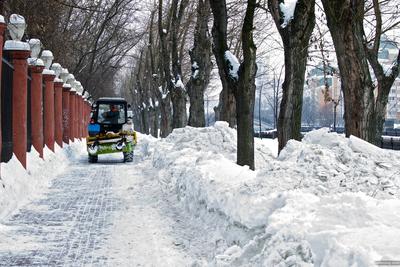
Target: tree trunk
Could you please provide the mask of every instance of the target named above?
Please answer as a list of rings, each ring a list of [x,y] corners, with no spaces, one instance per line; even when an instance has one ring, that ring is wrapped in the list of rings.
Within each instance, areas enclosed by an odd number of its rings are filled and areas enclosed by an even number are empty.
[[[314,12],[315,0],[299,0],[296,5],[293,19],[287,25],[283,25],[284,19],[280,10],[280,0],[268,0],[269,8],[282,39],[284,47],[285,63],[285,77],[282,88],[282,97],[278,119],[278,130],[279,152],[284,148],[289,139],[301,140],[301,122],[303,91],[304,83],[309,41],[315,24],[315,14]]]
[[[253,170],[255,169],[254,158],[254,127],[253,123],[254,115],[255,89],[256,89],[255,78],[257,70],[256,59],[256,47],[253,41],[253,21],[256,4],[256,0],[248,0],[247,8],[242,30],[242,42],[243,56],[244,60],[239,69],[239,88],[235,91],[236,95],[237,125],[237,140],[238,144],[237,155],[237,164],[242,165],[248,165]]]
[[[171,27],[172,45],[171,49],[172,61],[172,69],[174,77],[173,87],[170,88],[170,91],[173,109],[173,113],[172,124],[173,128],[181,128],[187,126],[186,96],[185,88],[183,88],[182,76],[181,63],[179,57],[178,50],[178,32],[180,28],[183,15],[186,7],[189,1],[187,0],[181,0],[178,12],[178,0],[172,0],[172,14]]]
[[[149,130],[148,115],[149,115],[148,112],[148,108],[144,108],[142,111],[141,116],[142,114],[142,119],[143,129],[142,133],[149,135],[147,134],[149,134]]]
[[[151,131],[152,136],[158,138],[159,123],[160,109],[157,102],[156,106],[155,104],[154,113],[154,119],[153,123],[152,132]]]
[[[364,0],[347,1],[343,0],[338,1],[322,0],[327,18],[328,26],[331,33],[337,55],[344,97],[346,136],[354,135],[370,142],[374,142],[375,137],[374,98],[373,92],[374,88],[368,67],[367,55],[364,50],[363,35]]]
[[[159,96],[161,116],[161,137],[165,137],[169,135],[172,131],[172,114],[170,93],[173,89],[173,85],[170,70],[170,52],[168,48],[166,39],[168,32],[169,26],[167,27],[168,29],[164,29],[162,24],[163,12],[163,1],[159,0],[158,15],[158,29],[160,40],[161,55],[160,60],[160,66],[162,70],[161,74],[161,80],[163,84],[159,88],[155,93]],[[169,25],[169,20],[166,24]]]
[[[397,58],[390,70],[390,73],[387,75],[384,70],[378,59],[380,43],[383,29],[383,25],[381,7],[380,8],[381,3],[377,0],[373,0],[373,6],[376,24],[375,29],[375,37],[373,41],[368,44],[364,40],[364,49],[368,56],[368,60],[372,68],[378,83],[374,114],[375,129],[374,133],[375,135],[373,140],[376,145],[380,145],[381,141],[387,106],[389,93],[392,86],[399,74],[400,56],[400,49],[399,49]]]
[[[229,68],[225,56],[225,52],[228,51],[227,40],[227,19],[226,0],[212,0],[210,3],[214,20],[212,31],[213,41],[213,52],[215,56],[222,85],[222,90],[218,107],[216,107],[219,121],[220,120],[227,121],[230,127],[234,127],[236,124],[236,107],[234,93],[237,86],[237,81],[233,79],[229,76]]]
[[[197,21],[194,36],[194,42],[192,50],[189,52],[192,66],[192,75],[187,85],[188,93],[190,99],[189,120],[189,125],[195,127],[205,127],[204,95],[204,93],[208,85],[212,68],[211,57],[211,43],[208,34],[208,23],[210,15],[210,7],[209,0],[199,0],[197,10]]]
[[[172,114],[171,101],[168,93],[166,96],[161,98],[160,107],[161,118],[160,125],[160,129],[161,131],[160,136],[163,138],[167,137],[172,131]]]

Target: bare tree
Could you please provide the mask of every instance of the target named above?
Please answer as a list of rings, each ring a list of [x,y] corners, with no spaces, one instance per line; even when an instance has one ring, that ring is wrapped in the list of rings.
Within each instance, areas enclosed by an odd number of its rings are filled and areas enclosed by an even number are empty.
[[[208,31],[208,25],[210,14],[210,5],[209,0],[199,0],[197,8],[197,21],[194,36],[193,48],[189,52],[191,60],[191,67],[192,73],[189,81],[187,85],[187,88],[190,99],[190,106],[189,125],[195,127],[205,127],[205,121],[204,98],[204,93],[208,85],[212,68],[211,57],[211,43]]]
[[[371,40],[364,40],[364,48],[368,57],[368,60],[372,68],[377,81],[377,94],[375,97],[375,102],[374,117],[373,119],[374,125],[370,125],[376,129],[371,129],[373,135],[372,140],[368,140],[378,145],[380,142],[384,124],[390,90],[395,80],[399,76],[400,54],[400,49],[396,60],[393,64],[389,71],[385,71],[383,67],[378,60],[378,57],[380,49],[381,37],[385,30],[382,18],[382,7],[383,3],[381,3],[377,0],[372,0],[372,6],[375,23],[375,28],[374,35]],[[385,26],[393,27],[400,24],[400,21],[397,17],[394,23]],[[366,36],[365,31],[364,32],[364,36]]]
[[[379,143],[382,131],[390,89],[399,72],[398,65],[400,61],[399,55],[391,68],[389,75],[386,74],[378,60],[378,56],[382,33],[384,32],[382,19],[381,4],[388,5],[388,1],[383,1],[373,0],[370,6],[367,6],[368,1],[353,1],[343,0],[334,2],[322,0],[327,18],[328,26],[334,42],[341,77],[344,96],[346,132],[346,136],[354,135],[372,143]],[[371,39],[368,39],[365,31],[366,13],[371,10],[375,24]],[[375,88],[369,68],[369,64],[371,65],[378,84],[377,95],[374,95]],[[400,23],[393,20],[387,29],[392,28]]]
[[[314,12],[315,0],[301,0],[297,1],[292,20],[285,18],[282,9],[283,0],[269,0],[268,5],[283,42],[285,58],[285,79],[283,83],[283,94],[280,108],[278,124],[278,129],[279,151],[283,149],[289,139],[301,140],[301,134],[300,132],[301,126],[302,102],[309,41],[315,25],[315,14]]]
[[[248,165],[253,170],[255,169],[254,156],[254,125],[253,127],[255,92],[255,79],[257,71],[256,56],[256,47],[253,40],[254,17],[256,6],[256,0],[249,0],[247,4],[247,9],[243,24],[242,33],[243,62],[240,66],[239,71],[239,88],[235,91],[237,118],[237,136],[238,140],[237,161],[238,165]]]
[[[234,93],[237,87],[237,77],[230,74],[230,71],[233,71],[232,67],[226,57],[226,52],[229,51],[228,45],[227,32],[228,17],[226,5],[226,0],[213,1],[210,2],[213,15],[213,25],[212,29],[213,43],[213,51],[217,64],[222,85],[222,90],[220,96],[220,100],[219,105],[216,109],[216,115],[218,120],[228,121],[230,127],[234,127],[236,124],[236,105]]]
[[[173,117],[172,121],[173,125],[173,128],[181,128],[187,125],[186,103],[186,91],[182,80],[182,76],[181,59],[179,55],[178,44],[179,41],[183,42],[184,39],[178,40],[178,32],[180,28],[183,16],[186,8],[189,2],[188,0],[172,0],[171,9],[172,15],[170,32],[171,32],[172,43],[171,50],[172,67],[173,77],[173,87],[170,87],[170,91],[173,108]]]
[[[169,135],[172,131],[172,112],[170,99],[170,93],[173,89],[174,85],[173,86],[170,68],[170,53],[167,45],[167,38],[170,22],[170,16],[165,24],[168,25],[165,29],[163,23],[163,1],[159,0],[158,9],[158,29],[160,41],[160,48],[161,52],[160,61],[160,68],[162,69],[161,76],[162,85],[160,87],[159,99],[161,100],[161,137],[165,137]]]

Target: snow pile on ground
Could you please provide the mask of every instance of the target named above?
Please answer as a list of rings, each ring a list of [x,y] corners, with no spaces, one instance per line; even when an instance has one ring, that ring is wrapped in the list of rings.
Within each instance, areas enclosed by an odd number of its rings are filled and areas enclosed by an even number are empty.
[[[52,178],[64,171],[66,166],[75,158],[82,154],[82,142],[77,141],[69,146],[65,144],[63,150],[56,144],[54,153],[45,146],[44,153],[44,160],[39,157],[39,153],[32,147],[32,151],[27,154],[27,170],[25,170],[14,154],[9,162],[1,164],[0,193],[0,221],[24,204],[44,193]]]
[[[256,141],[256,172],[235,164],[236,152],[236,132],[223,122],[217,122],[214,127],[177,129],[167,138],[156,143],[153,148],[153,164],[159,171],[159,180],[164,189],[176,194],[181,204],[195,216],[203,216],[206,223],[210,215],[217,214],[221,222],[209,221],[222,227],[216,235],[215,243],[218,251],[211,262],[217,266],[239,266],[248,265],[281,266],[296,265],[309,266],[316,265],[328,266],[373,265],[375,260],[390,259],[395,260],[400,246],[400,206],[399,193],[400,162],[398,153],[377,148],[355,137],[346,138],[323,129],[307,134],[302,142],[290,141],[278,158],[273,157],[275,148],[269,149],[271,142]],[[223,247],[219,246],[221,235],[225,242]]]

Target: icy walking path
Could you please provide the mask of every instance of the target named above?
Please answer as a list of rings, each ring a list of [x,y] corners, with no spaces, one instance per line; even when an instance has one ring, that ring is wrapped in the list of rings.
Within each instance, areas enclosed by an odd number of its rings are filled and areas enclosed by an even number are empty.
[[[75,162],[71,162],[67,172],[55,177],[49,190],[44,196],[24,206],[16,213],[0,224],[0,266],[186,266],[191,264],[193,252],[188,252],[188,240],[192,238],[193,228],[182,220],[174,207],[160,189],[157,178],[153,175],[151,162],[140,155],[140,149],[133,163],[123,164],[120,155],[100,157],[98,164],[89,165],[84,154]]]

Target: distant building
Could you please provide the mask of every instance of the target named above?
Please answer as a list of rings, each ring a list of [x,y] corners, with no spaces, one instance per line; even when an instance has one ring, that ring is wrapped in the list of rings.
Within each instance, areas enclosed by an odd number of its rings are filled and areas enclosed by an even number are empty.
[[[308,105],[316,105],[313,107],[304,107],[303,112],[308,109],[308,112],[315,113],[315,126],[323,126],[325,127],[333,125],[334,111],[334,106],[333,102],[327,102],[324,95],[325,83],[327,83],[329,95],[332,99],[339,102],[336,111],[336,125],[340,126],[344,125],[343,117],[344,111],[344,105],[343,96],[341,90],[340,76],[338,72],[337,63],[332,61],[329,66],[324,67],[322,63],[307,70],[306,84],[304,90],[304,102]],[[400,78],[397,78],[394,83],[389,94],[387,107],[386,120],[389,124],[400,123]],[[393,63],[397,58],[399,49],[397,43],[390,40],[384,35],[381,40],[380,48],[378,56],[380,62],[385,70],[389,72]],[[373,72],[371,68],[371,73],[373,77]],[[324,77],[324,70],[326,74]]]
[[[381,40],[379,53],[378,56],[379,62],[383,65],[384,70],[389,71],[393,63],[397,58],[398,53],[399,49],[397,43],[391,40],[385,35],[383,35]],[[386,117],[387,122],[391,124],[400,122],[400,78],[397,78],[394,83],[390,91],[388,98]]]
[[[334,125],[334,102],[338,103],[336,110],[336,125],[343,125],[343,114],[344,108],[343,97],[341,94],[341,86],[340,79],[335,68],[330,66],[325,66],[321,63],[314,67],[309,69],[307,73],[305,92],[305,97],[311,99],[304,100],[309,104],[313,104],[315,105],[314,109],[309,109],[316,113],[315,126],[329,127]],[[323,75],[325,71],[327,75]],[[325,88],[327,84],[328,88]]]

